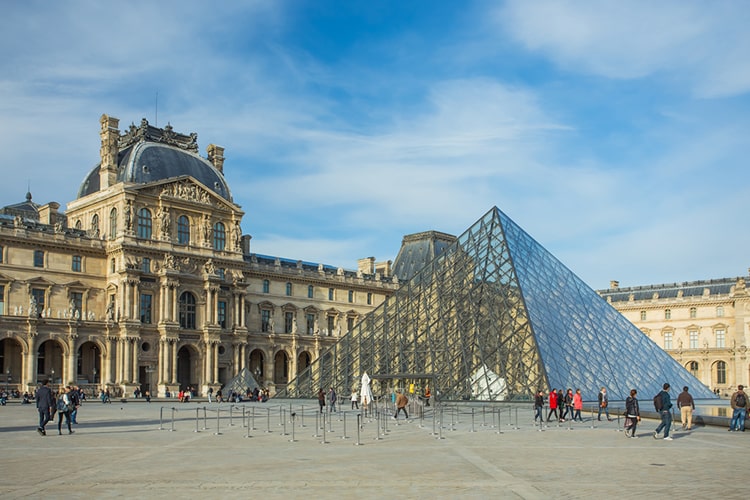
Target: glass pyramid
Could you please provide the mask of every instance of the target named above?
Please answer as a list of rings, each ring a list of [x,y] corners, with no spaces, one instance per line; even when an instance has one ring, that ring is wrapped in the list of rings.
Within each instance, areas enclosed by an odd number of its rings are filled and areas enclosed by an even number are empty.
[[[374,393],[383,395],[393,387],[423,387],[427,385],[444,400],[531,400],[538,389],[580,388],[585,400],[596,400],[600,387],[606,386],[611,399],[625,399],[634,387],[644,401],[657,393],[665,381],[678,391],[687,384],[695,398],[714,398],[713,393],[632,324],[495,206],[448,247],[419,271],[395,293],[279,392],[276,397],[312,398],[319,388],[334,387],[343,392],[357,387],[364,371],[381,386],[373,386]]]

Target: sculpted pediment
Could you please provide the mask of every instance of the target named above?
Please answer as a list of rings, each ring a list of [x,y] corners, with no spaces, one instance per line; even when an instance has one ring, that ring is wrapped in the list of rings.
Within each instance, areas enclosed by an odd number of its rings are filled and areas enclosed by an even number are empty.
[[[141,193],[164,199],[170,199],[186,201],[211,207],[219,208],[233,211],[237,211],[239,208],[214,192],[203,184],[190,176],[182,176],[165,180],[161,182],[149,185],[140,190]]]

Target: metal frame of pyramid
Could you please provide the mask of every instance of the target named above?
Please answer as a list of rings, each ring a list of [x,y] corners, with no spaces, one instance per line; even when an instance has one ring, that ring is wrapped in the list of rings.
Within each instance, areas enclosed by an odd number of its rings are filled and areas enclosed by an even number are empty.
[[[248,368],[243,368],[239,373],[222,387],[222,392],[225,398],[229,398],[232,392],[234,392],[245,395],[247,389],[254,390],[256,387],[262,389],[256,381],[252,374]]]
[[[313,397],[319,388],[334,387],[344,391],[356,388],[363,372],[402,387],[431,385],[432,393],[445,400],[531,400],[538,389],[580,388],[585,400],[596,400],[600,387],[607,387],[611,399],[625,399],[633,387],[643,395],[657,394],[665,381],[677,388],[687,385],[695,398],[715,398],[714,394],[495,206],[448,247],[425,266],[290,383],[276,397]],[[376,395],[386,393],[391,387],[372,387]]]

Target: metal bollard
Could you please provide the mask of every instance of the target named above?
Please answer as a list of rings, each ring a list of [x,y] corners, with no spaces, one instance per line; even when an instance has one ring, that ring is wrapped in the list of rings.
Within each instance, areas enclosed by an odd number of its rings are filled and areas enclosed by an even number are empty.
[[[160,423],[159,430],[164,430],[163,425],[163,407],[161,407],[160,410]]]
[[[484,406],[482,406],[482,422],[481,426],[484,427],[486,427],[487,426],[486,421],[486,413],[485,411],[486,407]]]
[[[219,429],[220,423],[220,414],[221,408],[219,407],[217,407],[217,412],[216,429],[216,433],[215,431],[214,435],[221,435],[221,433]]]
[[[270,433],[272,432],[270,429],[270,408],[267,408],[267,428],[266,433]]]
[[[283,429],[282,435],[285,436],[289,434],[286,431],[286,426],[285,409],[282,409],[282,413]]]
[[[305,427],[304,420],[304,405],[302,405],[301,408],[300,414],[300,418],[301,424],[300,422],[300,427]]]
[[[343,414],[343,434],[341,437],[341,439],[348,439],[348,437],[346,434],[346,418],[347,414],[346,412],[342,412]]]
[[[279,422],[278,426],[282,426],[285,418],[285,415],[284,410],[280,404],[279,406]]]
[[[498,406],[497,411],[497,428],[496,433],[499,434],[503,434],[502,430],[501,418],[501,414],[502,408]]]
[[[198,427],[199,417],[199,408],[196,408],[195,428],[195,431],[193,432],[198,433],[199,431]]]
[[[378,413],[375,427],[376,429],[376,438],[373,439],[375,440],[379,440],[383,439],[380,437],[380,419],[382,414],[380,413]]]
[[[474,407],[472,407],[471,416],[471,428],[470,432],[474,433],[475,432],[476,432],[474,424],[475,424],[474,417],[476,416],[474,415],[475,411]]]
[[[172,409],[172,417],[170,433],[175,431],[174,426],[174,419],[175,421],[174,415],[176,411],[176,410],[173,406]]]
[[[253,405],[251,413],[251,430],[256,430],[255,425],[254,427],[255,417],[255,408]]]
[[[357,440],[355,444],[356,446],[360,446],[361,444],[360,439],[360,435],[362,415],[363,414],[359,413],[357,415]]]
[[[591,424],[590,428],[594,429],[595,428],[594,419],[594,408],[592,405],[591,410]]]
[[[319,430],[319,425],[320,413],[316,412],[315,433],[314,435],[313,433],[313,437],[320,437]]]
[[[246,425],[246,409],[244,405],[242,408],[242,426],[245,427]]]
[[[234,406],[231,404],[230,403],[229,412],[229,425],[230,427],[234,425],[233,422],[233,410]]]
[[[520,429],[518,421],[518,409],[516,406],[515,411],[515,425],[514,429],[517,430],[519,430]]]
[[[323,439],[321,442],[321,444],[328,444],[327,440],[326,439],[326,425],[325,427],[326,421],[327,413],[323,413],[322,417],[323,419],[322,425],[323,431]]]
[[[295,435],[295,421],[296,413],[292,412],[291,414],[291,418],[292,436],[289,442],[296,442]],[[290,412],[291,410],[291,404],[290,406]]]
[[[432,431],[431,435],[435,436],[437,435],[436,428],[436,413],[433,409],[432,427]]]

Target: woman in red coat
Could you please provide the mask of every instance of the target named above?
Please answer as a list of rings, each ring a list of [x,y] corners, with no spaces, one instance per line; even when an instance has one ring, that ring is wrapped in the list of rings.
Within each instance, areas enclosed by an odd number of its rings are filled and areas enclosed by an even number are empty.
[[[582,397],[580,389],[576,389],[576,391],[573,397],[573,408],[575,411],[573,418],[573,421],[577,420],[581,422],[583,421],[581,415],[581,411],[583,408],[583,404]]]
[[[557,410],[558,404],[558,400],[556,390],[554,387],[549,394],[549,407],[550,409],[547,418],[548,423],[553,412],[557,421],[559,418]]]

